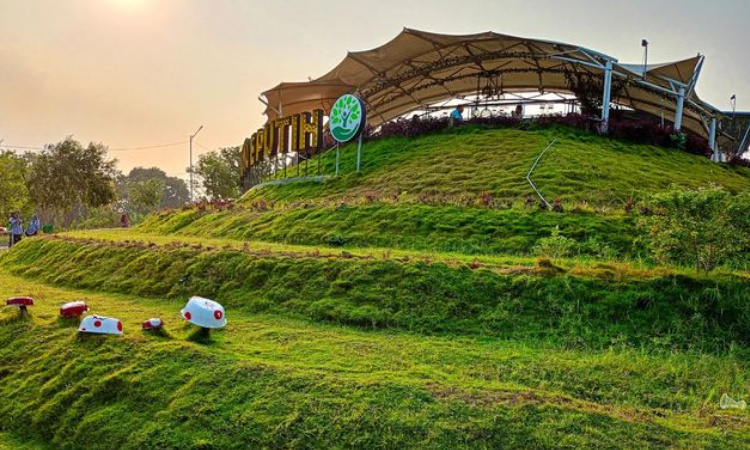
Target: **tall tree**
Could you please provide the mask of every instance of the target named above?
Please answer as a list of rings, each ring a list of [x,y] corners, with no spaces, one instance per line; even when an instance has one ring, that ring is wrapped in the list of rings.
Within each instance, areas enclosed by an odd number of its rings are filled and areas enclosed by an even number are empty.
[[[154,211],[160,205],[165,188],[164,183],[158,179],[153,178],[148,180],[131,185],[129,192],[131,205],[143,213],[149,213]]]
[[[116,161],[107,159],[107,148],[101,144],[92,143],[85,147],[79,141],[69,138],[59,143],[47,146],[41,153],[31,156],[27,184],[31,200],[39,209],[47,222],[61,221],[66,228],[73,220],[86,215],[87,208],[94,208],[106,205],[114,201],[116,197],[114,183]]]
[[[130,171],[128,175],[118,177],[118,195],[127,203],[130,197],[129,191],[134,189],[142,183],[154,180],[161,182],[162,190],[160,194],[160,200],[157,207],[176,208],[181,206],[189,201],[189,194],[187,183],[180,178],[168,176],[163,170],[155,167],[148,168],[140,167],[136,167]]]
[[[11,212],[28,209],[29,203],[29,196],[25,181],[27,166],[25,159],[16,155],[11,152],[0,152],[0,225],[7,219]]]
[[[202,187],[206,196],[212,200],[224,200],[236,198],[240,195],[240,152],[239,147],[228,147],[200,155],[196,166],[195,173],[201,180]]]

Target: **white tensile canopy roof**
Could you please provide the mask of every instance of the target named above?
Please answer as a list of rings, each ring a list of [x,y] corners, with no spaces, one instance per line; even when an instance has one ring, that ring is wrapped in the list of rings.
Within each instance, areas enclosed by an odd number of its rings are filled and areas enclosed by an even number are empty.
[[[704,58],[700,55],[677,62],[648,65],[621,64],[613,57],[579,46],[543,40],[522,38],[490,32],[466,35],[448,35],[405,29],[399,35],[383,46],[367,51],[351,52],[331,71],[319,78],[308,82],[283,83],[263,93],[267,104],[266,114],[270,121],[282,115],[291,115],[318,108],[327,111],[339,96],[345,93],[356,93],[366,102],[370,124],[375,126],[413,111],[455,98],[477,93],[479,84],[490,78],[502,91],[513,92],[532,91],[571,94],[568,77],[575,74],[604,78],[607,63],[611,63],[613,78],[612,102],[674,122],[680,89],[684,92],[685,101],[682,128],[708,138],[710,118],[723,116],[719,110],[701,101],[694,90]]]

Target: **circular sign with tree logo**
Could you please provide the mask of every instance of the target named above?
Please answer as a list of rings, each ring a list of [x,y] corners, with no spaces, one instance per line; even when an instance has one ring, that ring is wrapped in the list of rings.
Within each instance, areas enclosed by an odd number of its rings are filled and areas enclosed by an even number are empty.
[[[366,120],[366,112],[364,104],[360,98],[350,94],[346,94],[337,99],[332,108],[329,119],[329,126],[331,134],[336,141],[340,143],[348,142],[358,136],[364,127]]]

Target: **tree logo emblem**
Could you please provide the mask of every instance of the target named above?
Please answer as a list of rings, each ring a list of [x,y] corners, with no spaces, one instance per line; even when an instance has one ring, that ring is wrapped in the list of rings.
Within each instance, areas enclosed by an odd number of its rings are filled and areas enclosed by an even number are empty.
[[[346,94],[337,99],[332,108],[329,119],[329,126],[331,134],[336,141],[340,143],[345,143],[357,137],[364,127],[366,120],[366,113],[364,104],[360,98],[350,94]]]

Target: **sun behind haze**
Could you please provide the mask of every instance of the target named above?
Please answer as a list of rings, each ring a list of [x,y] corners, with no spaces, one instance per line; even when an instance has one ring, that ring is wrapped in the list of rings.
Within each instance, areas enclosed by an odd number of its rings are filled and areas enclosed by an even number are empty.
[[[326,73],[350,51],[365,50],[384,44],[406,27],[445,33],[466,33],[488,31],[561,41],[581,45],[618,57],[623,62],[641,62],[641,38],[649,38],[651,62],[688,59],[699,52],[708,55],[697,91],[703,99],[722,109],[730,109],[729,96],[737,94],[737,110],[750,109],[750,88],[745,81],[749,66],[745,54],[750,42],[744,28],[750,13],[750,2],[729,1],[634,0],[629,2],[571,1],[482,0],[380,1],[376,2],[235,0],[0,0],[0,139],[6,145],[38,147],[72,135],[83,142],[98,141],[116,149],[180,143],[156,149],[113,151],[124,171],[136,166],[158,166],[171,174],[183,174],[188,164],[187,137],[201,125],[206,126],[196,140],[195,154],[222,146],[238,145],[265,121],[257,95],[281,81],[300,81]]]
[[[126,8],[133,8],[137,7],[142,6],[144,0],[109,0],[111,1],[117,5]]]

